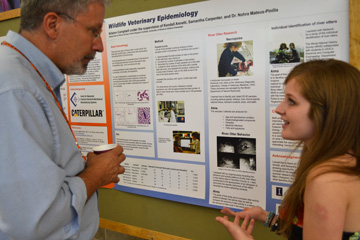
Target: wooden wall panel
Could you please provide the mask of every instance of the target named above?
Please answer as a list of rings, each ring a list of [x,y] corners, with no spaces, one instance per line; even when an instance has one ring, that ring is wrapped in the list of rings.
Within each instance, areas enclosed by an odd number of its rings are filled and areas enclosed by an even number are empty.
[[[349,0],[350,12],[349,16],[350,24],[350,63],[354,66],[358,68],[360,71],[360,13],[359,15],[360,9],[360,1],[358,0]]]

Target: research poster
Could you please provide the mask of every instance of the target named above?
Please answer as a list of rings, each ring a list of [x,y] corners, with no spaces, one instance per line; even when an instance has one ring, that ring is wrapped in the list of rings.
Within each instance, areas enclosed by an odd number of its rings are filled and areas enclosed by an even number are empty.
[[[349,45],[348,2],[340,0],[297,1],[277,0],[252,2],[241,0],[218,1],[214,0],[105,19],[102,37],[105,49],[91,64],[85,76],[67,76],[67,85],[63,87],[65,108],[75,133],[80,142],[84,157],[94,146],[106,143],[117,143],[123,146],[127,159],[123,164],[126,170],[114,188],[118,190],[154,197],[214,208],[229,207],[236,210],[255,205],[275,211],[291,182],[300,157],[300,151],[293,152],[296,142],[281,139],[282,122],[274,110],[283,99],[283,81],[290,70],[299,63],[315,59],[334,58],[349,61]]]

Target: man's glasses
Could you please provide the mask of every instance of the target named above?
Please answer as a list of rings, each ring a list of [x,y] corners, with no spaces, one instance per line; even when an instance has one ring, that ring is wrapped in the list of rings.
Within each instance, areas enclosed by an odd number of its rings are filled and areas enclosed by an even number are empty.
[[[62,13],[60,12],[56,14],[61,15],[62,15],[68,18],[73,21],[78,23],[82,25],[87,29],[92,32],[92,36],[93,35],[95,39],[94,38],[95,42],[100,36],[102,32],[102,29],[98,30],[95,28],[94,27],[90,27],[79,21],[65,13]]]

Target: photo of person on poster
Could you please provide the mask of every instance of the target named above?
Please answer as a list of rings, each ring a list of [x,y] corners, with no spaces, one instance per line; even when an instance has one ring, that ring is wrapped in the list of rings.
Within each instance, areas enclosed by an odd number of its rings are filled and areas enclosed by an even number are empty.
[[[295,63],[304,62],[304,43],[303,43],[299,41],[296,43],[294,37],[290,37],[285,39],[289,41],[289,45],[285,42],[280,43],[280,47],[273,47],[273,51],[272,49],[269,54],[270,60],[270,64],[282,64]],[[272,45],[276,45],[278,44],[278,40],[277,40],[272,43]]]
[[[288,48],[286,43],[281,43],[279,48],[276,52],[275,60],[270,63],[286,63],[288,62],[287,57],[288,59],[287,55],[289,48]]]
[[[174,150],[174,152],[183,152],[182,148],[181,147],[181,139],[179,135],[175,135],[174,138],[173,144]]]
[[[200,134],[197,132],[193,132],[191,136],[192,136],[192,140],[193,140],[191,144],[190,142],[190,144],[195,151],[195,154],[200,154]]]
[[[200,132],[194,131],[189,131],[179,130],[181,131],[175,130],[177,131],[173,131],[173,152],[183,153],[190,154],[200,154]]]
[[[251,66],[253,66],[252,55],[252,41],[239,41],[237,42],[230,42],[218,45],[218,55],[221,48],[221,52],[222,51],[218,61],[218,76],[221,77],[235,76],[239,76],[243,75],[248,72]],[[251,73],[246,75],[252,75]]]
[[[158,104],[158,116],[159,122],[172,123],[184,123],[185,121],[185,105],[184,101],[159,101]]]
[[[291,56],[289,56],[288,61],[289,62],[300,62],[300,55],[296,48],[294,43],[293,42],[289,44],[289,45],[291,52]]]

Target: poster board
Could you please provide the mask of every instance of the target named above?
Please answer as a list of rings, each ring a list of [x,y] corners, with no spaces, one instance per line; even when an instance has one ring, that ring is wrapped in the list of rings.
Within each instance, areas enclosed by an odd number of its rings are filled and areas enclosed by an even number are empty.
[[[300,62],[315,58],[335,58],[348,61],[349,55],[348,5],[336,0],[312,2],[308,1],[296,2],[296,11],[292,2],[280,0],[258,4],[241,1],[211,1],[105,19],[103,38],[107,47],[94,67],[97,71],[95,80],[83,75],[88,80],[75,80],[71,76],[66,87],[68,112],[74,130],[78,129],[77,138],[83,139],[84,155],[94,145],[108,141],[119,143],[124,146],[127,159],[124,164],[126,172],[114,189],[143,195],[215,208],[226,206],[238,209],[248,206],[257,205],[273,211],[291,182],[291,173],[295,168],[300,153],[295,152],[291,159],[287,157],[294,144],[280,138],[281,124],[274,111],[282,96],[282,82],[287,73],[296,63],[286,63],[276,59],[280,43],[294,42],[300,56]],[[239,70],[239,62],[232,63],[238,66],[239,77],[220,77],[217,70],[224,43],[242,41],[240,52],[245,58],[248,69],[244,71]],[[192,141],[193,132],[200,133],[200,154],[185,146],[182,153],[174,152],[173,143],[176,134],[186,141]],[[228,8],[229,4],[238,7]]]

